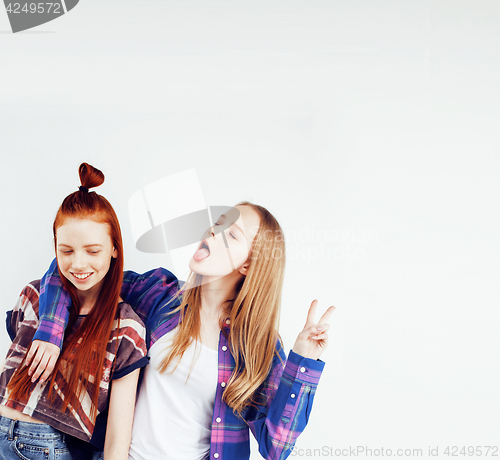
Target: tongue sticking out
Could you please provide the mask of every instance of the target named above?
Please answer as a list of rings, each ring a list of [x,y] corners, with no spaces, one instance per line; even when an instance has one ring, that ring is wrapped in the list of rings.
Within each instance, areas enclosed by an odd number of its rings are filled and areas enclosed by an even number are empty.
[[[196,261],[202,260],[208,257],[210,253],[209,252],[206,248],[201,248],[197,250],[193,257]]]

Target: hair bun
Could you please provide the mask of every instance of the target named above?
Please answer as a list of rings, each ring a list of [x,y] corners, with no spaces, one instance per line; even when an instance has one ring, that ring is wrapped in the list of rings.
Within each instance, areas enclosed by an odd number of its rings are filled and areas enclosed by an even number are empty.
[[[82,163],[79,168],[79,175],[81,184],[80,191],[87,191],[91,188],[97,187],[103,184],[105,177],[103,173],[98,169],[87,163]]]

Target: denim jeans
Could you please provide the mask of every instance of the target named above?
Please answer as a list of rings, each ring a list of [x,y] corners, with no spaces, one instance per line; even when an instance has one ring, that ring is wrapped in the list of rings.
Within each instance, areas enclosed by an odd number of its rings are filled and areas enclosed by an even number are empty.
[[[67,447],[64,439],[66,435],[46,424],[31,423],[18,421],[5,417],[0,416],[0,460],[72,460],[72,457]]]

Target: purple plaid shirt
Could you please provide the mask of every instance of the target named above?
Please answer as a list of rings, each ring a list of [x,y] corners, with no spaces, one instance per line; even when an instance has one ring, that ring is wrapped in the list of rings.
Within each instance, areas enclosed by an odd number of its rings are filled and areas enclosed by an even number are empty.
[[[305,358],[291,351],[287,360],[279,341],[270,372],[265,381],[257,391],[266,396],[264,404],[246,408],[242,417],[237,416],[222,398],[224,388],[235,368],[235,362],[228,345],[227,333],[230,326],[228,319],[219,339],[218,362],[218,382],[211,428],[210,459],[247,460],[250,455],[249,428],[259,444],[259,451],[265,459],[284,459],[291,453],[296,439],[306,426],[310,414],[315,393],[324,365],[322,361]],[[141,275],[130,271],[125,272],[121,298],[134,307],[150,331],[150,345],[178,325],[180,316],[179,311],[174,311],[180,302],[174,299],[180,288],[178,279],[167,270],[159,268]],[[41,324],[34,338],[61,345],[68,316],[68,308],[71,303],[70,295],[65,291],[59,278],[55,259],[42,281],[39,311]]]

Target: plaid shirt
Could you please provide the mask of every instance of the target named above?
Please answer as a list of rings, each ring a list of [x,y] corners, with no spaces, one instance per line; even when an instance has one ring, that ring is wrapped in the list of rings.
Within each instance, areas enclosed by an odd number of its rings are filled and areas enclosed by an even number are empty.
[[[67,376],[64,364],[56,373],[53,389],[53,398],[49,398],[50,386],[50,379],[42,384],[38,383],[32,385],[28,396],[13,400],[7,387],[13,375],[18,368],[29,348],[33,336],[39,324],[39,291],[40,281],[36,280],[27,285],[22,291],[14,308],[7,313],[6,327],[12,342],[4,362],[4,366],[0,373],[0,404],[16,410],[39,420],[65,433],[91,444],[93,449],[85,445],[86,450],[103,450],[109,403],[109,392],[113,380],[119,379],[148,364],[146,337],[146,328],[130,306],[122,302],[118,305],[117,317],[113,324],[108,344],[97,404],[97,419],[92,419],[91,412],[94,405],[90,403],[93,387],[91,383],[85,390],[79,402],[74,404],[71,410],[61,411],[67,390]],[[75,333],[84,321],[84,316],[79,316],[71,333]],[[78,353],[78,343],[73,353]],[[91,376],[91,382],[95,381],[95,376]]]
[[[215,459],[241,460],[250,458],[249,428],[259,444],[259,451],[265,459],[284,459],[291,453],[296,439],[306,426],[310,414],[315,393],[324,365],[322,361],[305,358],[291,351],[287,360],[279,342],[270,372],[258,391],[266,396],[265,404],[247,408],[239,418],[223,400],[223,391],[235,368],[235,361],[230,351],[227,337],[230,326],[228,319],[220,334],[218,356],[218,381],[211,427],[210,460]],[[122,296],[127,303],[138,306],[136,311],[151,332],[151,344],[176,327],[180,317],[179,311],[174,311],[180,301],[171,299],[179,292],[179,280],[167,270],[159,268],[141,275],[130,271],[125,272]],[[40,299],[41,324],[34,339],[49,341],[57,345],[61,344],[68,313],[67,308],[71,301],[69,295],[64,291],[58,275],[55,259],[42,281],[42,295]]]

